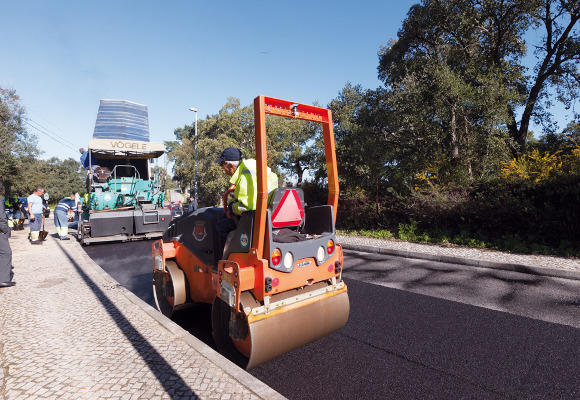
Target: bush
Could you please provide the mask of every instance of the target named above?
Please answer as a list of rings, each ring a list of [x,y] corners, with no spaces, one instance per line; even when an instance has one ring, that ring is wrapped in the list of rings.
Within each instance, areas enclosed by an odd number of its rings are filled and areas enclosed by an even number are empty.
[[[417,224],[414,220],[411,224],[399,224],[398,234],[398,238],[402,240],[409,241],[417,241],[417,233],[416,235],[417,228]]]
[[[434,186],[402,194],[384,192],[380,198],[380,211],[377,215],[375,200],[367,198],[364,193],[352,193],[340,199],[337,227],[357,231],[368,230],[370,237],[374,231],[395,232],[397,238],[409,241],[442,243],[473,247],[486,247],[522,253],[553,254],[572,256],[580,256],[580,238],[576,231],[580,225],[580,175],[565,175],[536,182],[531,179],[518,179],[510,180],[498,179],[485,181],[466,187],[455,186],[445,187]]]

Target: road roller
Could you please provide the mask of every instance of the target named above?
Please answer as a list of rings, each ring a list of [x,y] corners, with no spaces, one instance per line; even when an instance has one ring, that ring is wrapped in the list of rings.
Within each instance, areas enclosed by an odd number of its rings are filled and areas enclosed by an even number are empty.
[[[187,213],[171,222],[161,239],[152,243],[153,271],[153,291],[157,308],[166,316],[171,318],[180,310],[198,303],[211,303],[211,320],[212,334],[218,351],[241,367],[248,370],[338,330],[346,324],[349,314],[349,300],[346,286],[342,279],[343,255],[341,246],[336,243],[335,226],[339,189],[331,110],[264,96],[257,96],[254,101],[257,178],[257,201],[255,210],[244,212],[237,222],[237,228],[224,239],[216,232],[216,223],[224,215],[228,194],[234,187],[229,187],[224,196],[224,207],[201,208]],[[302,189],[298,187],[277,188],[268,194],[267,182],[266,115],[303,120],[322,125],[328,181],[328,204],[308,207]]]

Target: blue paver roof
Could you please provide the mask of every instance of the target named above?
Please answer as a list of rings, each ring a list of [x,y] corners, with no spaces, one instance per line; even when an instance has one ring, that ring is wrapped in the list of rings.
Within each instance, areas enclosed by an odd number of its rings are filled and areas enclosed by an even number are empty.
[[[148,111],[147,106],[125,100],[101,100],[96,121],[93,138],[100,139],[109,139],[128,140],[149,141],[149,134]]]

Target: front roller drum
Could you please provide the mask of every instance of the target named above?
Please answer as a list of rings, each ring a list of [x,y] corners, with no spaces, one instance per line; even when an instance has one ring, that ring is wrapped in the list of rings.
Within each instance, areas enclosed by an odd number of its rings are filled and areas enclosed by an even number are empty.
[[[153,275],[153,291],[156,305],[159,311],[167,317],[171,318],[175,311],[185,307],[188,299],[187,292],[187,281],[184,273],[173,260],[166,260],[166,266],[167,272],[164,271],[154,270]]]
[[[255,315],[251,313],[247,316],[247,320],[230,312],[228,306],[222,301],[217,299],[221,311],[214,313],[212,308],[212,325],[218,349],[231,360],[247,370],[251,369],[284,354],[323,337],[340,329],[345,325],[348,319],[350,306],[346,286],[342,290],[325,294],[293,305],[277,309],[267,314]],[[247,330],[248,336],[245,340],[232,340],[232,328],[240,324],[245,324],[245,326],[237,326],[238,333]],[[226,337],[228,327],[230,335]],[[217,321],[218,316],[222,322]]]

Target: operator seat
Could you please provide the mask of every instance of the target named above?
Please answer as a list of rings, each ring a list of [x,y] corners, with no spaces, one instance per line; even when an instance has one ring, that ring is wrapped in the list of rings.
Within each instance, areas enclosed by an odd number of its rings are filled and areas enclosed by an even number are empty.
[[[94,177],[97,182],[101,183],[105,183],[110,178],[112,173],[109,168],[105,167],[99,167],[95,169],[94,173]]]

